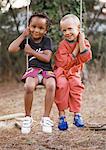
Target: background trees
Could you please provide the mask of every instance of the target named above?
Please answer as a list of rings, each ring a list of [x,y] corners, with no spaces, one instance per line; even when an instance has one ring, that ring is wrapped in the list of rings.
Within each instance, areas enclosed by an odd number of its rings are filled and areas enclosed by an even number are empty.
[[[18,80],[19,80],[20,76],[24,71],[25,65],[25,57],[22,51],[18,53],[14,54],[9,54],[7,50],[8,46],[12,40],[14,40],[24,29],[26,25],[26,11],[25,7],[19,9],[13,8],[12,9],[12,4],[15,0],[11,2],[10,0],[3,0],[1,1],[0,2],[0,77],[1,81],[4,79],[8,79],[12,77],[12,76]],[[93,52],[93,58],[92,63],[95,65],[96,69],[100,70],[105,71],[106,63],[106,48],[105,50],[106,44],[106,22],[105,17],[106,13],[104,10],[106,4],[104,3],[100,3],[99,0],[83,0],[83,26],[85,30],[87,36],[91,43]],[[58,0],[32,0],[30,6],[30,14],[36,11],[43,11],[47,13],[51,19],[52,21],[52,25],[49,32],[50,35],[53,39],[55,52],[56,48],[61,36],[61,34],[59,30],[59,21],[62,16],[68,13],[73,13],[79,16],[80,9],[80,5],[79,0],[64,0],[66,1]]]

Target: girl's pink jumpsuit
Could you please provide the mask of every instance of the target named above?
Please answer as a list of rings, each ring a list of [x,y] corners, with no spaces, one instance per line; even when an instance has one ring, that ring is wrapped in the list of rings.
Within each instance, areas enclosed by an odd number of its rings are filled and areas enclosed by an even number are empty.
[[[80,73],[82,70],[84,63],[88,61],[92,58],[92,54],[90,49],[90,45],[88,41],[86,39],[85,41],[86,49],[81,53],[79,53],[75,58],[72,54],[73,51],[75,47],[78,42],[70,43],[68,41],[64,40],[60,42],[58,49],[55,56],[55,66],[54,66],[56,78],[57,86],[56,93],[56,97],[55,101],[59,111],[62,111],[68,108],[69,108],[69,111],[76,112],[80,112],[81,107],[82,93],[84,89],[84,86],[81,81]]]

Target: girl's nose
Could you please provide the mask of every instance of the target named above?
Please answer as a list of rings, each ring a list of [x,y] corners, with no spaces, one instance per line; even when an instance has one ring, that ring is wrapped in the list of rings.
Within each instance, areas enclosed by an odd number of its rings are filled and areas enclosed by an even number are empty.
[[[69,30],[66,30],[65,34],[68,34],[66,35],[70,34],[70,31]]]
[[[66,30],[66,34],[70,34],[70,30]]]

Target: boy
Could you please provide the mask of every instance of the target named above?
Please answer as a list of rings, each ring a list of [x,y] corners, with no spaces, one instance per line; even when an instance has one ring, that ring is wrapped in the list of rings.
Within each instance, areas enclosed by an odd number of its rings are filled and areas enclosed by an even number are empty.
[[[90,60],[92,56],[89,43],[85,38],[84,33],[80,32],[80,22],[78,17],[72,14],[68,14],[63,17],[60,22],[60,27],[63,34],[63,39],[59,44],[58,49],[55,56],[55,73],[57,86],[56,93],[56,100],[55,100],[57,107],[59,111],[59,121],[58,128],[61,130],[67,130],[68,128],[68,124],[66,120],[65,111],[68,107],[69,109],[69,111],[74,113],[74,122],[72,123],[78,127],[83,127],[84,125],[84,123],[80,113],[82,96],[82,93],[84,89],[84,86],[81,81],[80,73],[83,67],[83,64]]]
[[[42,84],[46,87],[45,106],[44,113],[41,122],[42,127],[42,131],[47,133],[51,133],[52,131],[53,122],[49,117],[54,99],[55,95],[55,77],[52,71],[51,61],[52,53],[53,55],[51,40],[50,38],[46,36],[50,23],[50,21],[47,15],[42,13],[34,13],[29,19],[29,25],[27,29],[15,40],[10,44],[9,49],[10,52],[16,52],[20,50],[20,49],[24,49],[25,53],[28,54],[28,62],[29,66],[28,69],[21,79],[25,81],[25,87],[24,85],[25,91],[24,101],[25,103],[25,117],[22,126],[21,131],[23,134],[27,134],[30,133],[33,120],[31,116],[31,112],[33,97],[33,93],[36,88],[36,87],[38,84]],[[29,35],[28,44],[26,44],[26,37],[28,37]]]

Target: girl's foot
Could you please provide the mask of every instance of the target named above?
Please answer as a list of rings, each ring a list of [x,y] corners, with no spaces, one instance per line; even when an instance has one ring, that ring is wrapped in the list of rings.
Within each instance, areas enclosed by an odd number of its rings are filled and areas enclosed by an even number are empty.
[[[66,120],[66,117],[64,116],[60,116],[59,121],[58,127],[60,131],[61,129],[63,131],[68,129],[68,124]]]

